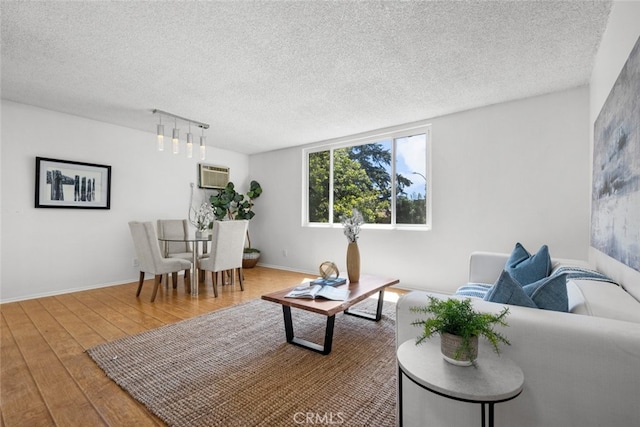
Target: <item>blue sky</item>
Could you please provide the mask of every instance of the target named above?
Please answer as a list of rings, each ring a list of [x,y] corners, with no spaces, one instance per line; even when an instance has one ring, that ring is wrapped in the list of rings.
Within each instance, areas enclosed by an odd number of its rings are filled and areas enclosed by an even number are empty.
[[[396,139],[396,167],[397,173],[401,174],[414,182],[409,188],[404,189],[409,196],[415,193],[425,194],[425,181],[423,177],[411,172],[418,172],[426,177],[426,135],[422,134],[414,136]]]

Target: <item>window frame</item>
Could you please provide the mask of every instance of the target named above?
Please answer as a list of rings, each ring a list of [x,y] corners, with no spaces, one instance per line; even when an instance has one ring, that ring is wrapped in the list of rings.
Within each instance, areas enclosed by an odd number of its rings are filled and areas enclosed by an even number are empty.
[[[301,226],[311,228],[342,228],[340,221],[335,219],[333,210],[334,194],[334,150],[342,148],[379,142],[386,139],[391,139],[392,143],[391,154],[391,224],[375,224],[367,223],[363,224],[362,229],[399,230],[427,231],[432,229],[432,195],[433,191],[432,170],[432,139],[430,122],[377,130],[366,133],[344,137],[312,144],[302,149],[302,193]],[[396,162],[397,140],[401,138],[414,136],[425,133],[426,142],[425,155],[426,201],[426,224],[396,224]],[[318,152],[329,151],[329,222],[309,222],[309,155]]]

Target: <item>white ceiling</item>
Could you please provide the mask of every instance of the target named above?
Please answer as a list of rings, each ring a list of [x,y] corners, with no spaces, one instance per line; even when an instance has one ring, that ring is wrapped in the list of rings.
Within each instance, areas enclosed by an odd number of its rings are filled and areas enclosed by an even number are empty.
[[[608,1],[496,1],[355,1],[93,2],[1,2],[2,98],[155,133],[156,116],[150,112],[155,108],[210,124],[207,144],[248,154],[308,143],[440,116],[449,113],[587,84],[612,3]],[[187,134],[183,123],[180,135]]]

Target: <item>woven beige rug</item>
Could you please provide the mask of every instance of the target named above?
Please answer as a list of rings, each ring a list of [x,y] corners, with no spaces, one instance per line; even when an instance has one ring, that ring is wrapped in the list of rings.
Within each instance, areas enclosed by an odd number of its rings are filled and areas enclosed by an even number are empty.
[[[326,356],[286,343],[281,305],[257,299],[245,303],[91,348],[88,353],[107,375],[152,412],[171,426],[298,426],[302,425],[395,426],[396,378],[395,349],[395,303],[385,301],[383,318],[379,323],[343,314],[336,315],[332,353]],[[292,309],[295,335],[321,344],[324,335],[326,316]],[[357,306],[375,312],[375,300],[367,300]]]

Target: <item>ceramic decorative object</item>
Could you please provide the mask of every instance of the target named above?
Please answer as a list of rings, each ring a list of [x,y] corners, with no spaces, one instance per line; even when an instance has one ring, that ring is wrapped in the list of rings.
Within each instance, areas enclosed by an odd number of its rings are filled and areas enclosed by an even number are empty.
[[[358,246],[357,242],[351,242],[348,244],[346,258],[347,271],[349,282],[358,282],[360,275],[360,255]]]
[[[338,268],[334,262],[329,261],[325,261],[319,266],[319,270],[320,276],[324,279],[334,279],[339,276],[339,272]]]
[[[463,351],[460,351],[463,345],[463,339],[459,336],[447,333],[443,333],[441,336],[441,351],[444,359],[450,363],[459,366],[471,366],[478,356],[478,337],[476,336],[470,338],[470,355]],[[456,353],[460,353],[457,358]]]
[[[212,230],[208,227],[205,228],[196,230],[195,235],[198,238],[207,238],[211,236],[212,232]]]
[[[364,221],[362,214],[356,209],[352,209],[352,215],[343,217],[341,219],[345,235],[349,242],[347,252],[346,260],[348,277],[350,282],[358,282],[360,275],[360,255],[357,241],[360,230],[360,228]]]

